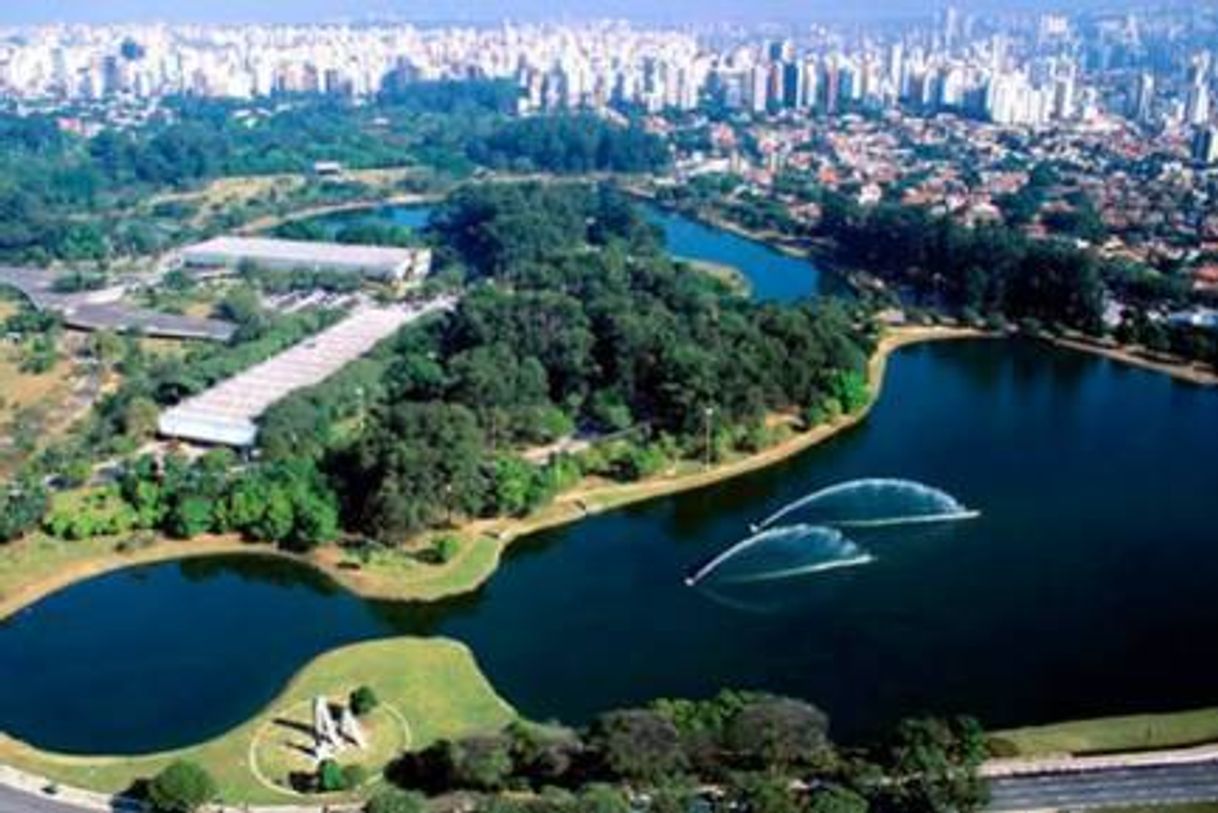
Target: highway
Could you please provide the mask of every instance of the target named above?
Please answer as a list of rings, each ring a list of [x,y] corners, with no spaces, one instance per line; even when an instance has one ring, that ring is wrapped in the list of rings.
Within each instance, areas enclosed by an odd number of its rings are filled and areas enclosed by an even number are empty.
[[[1119,806],[1218,801],[1218,758],[1199,762],[1112,768],[1071,772],[1060,772],[997,778],[990,780],[991,800],[986,809],[992,813],[1026,813],[1055,810],[1081,810]],[[97,804],[83,805],[42,793],[26,782],[26,790],[0,782],[0,813],[97,813]],[[134,813],[132,806],[116,804],[109,807],[115,813]],[[285,813],[303,813],[317,808],[306,806],[297,808],[278,808]]]
[[[996,813],[1011,813],[1063,809],[1073,810],[1121,805],[1144,805],[1208,801],[1218,801],[1218,759],[1202,762],[1103,769],[1078,772],[1053,773],[991,779],[991,802],[987,809]]]

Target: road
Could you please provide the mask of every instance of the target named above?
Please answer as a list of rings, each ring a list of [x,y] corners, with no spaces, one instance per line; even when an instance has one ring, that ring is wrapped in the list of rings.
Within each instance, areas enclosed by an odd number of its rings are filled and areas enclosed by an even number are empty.
[[[74,806],[62,800],[44,795],[37,795],[5,786],[0,785],[0,812],[5,813],[96,813],[86,808]]]
[[[992,779],[990,811],[1006,813],[1061,809],[1072,810],[1123,805],[1218,801],[1218,759],[1194,763],[1115,768],[1068,773],[1054,773]]]

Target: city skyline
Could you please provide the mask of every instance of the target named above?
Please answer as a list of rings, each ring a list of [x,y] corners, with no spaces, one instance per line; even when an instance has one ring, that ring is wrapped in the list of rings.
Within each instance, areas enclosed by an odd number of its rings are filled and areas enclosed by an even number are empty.
[[[571,0],[559,8],[543,0],[472,0],[456,10],[437,11],[436,5],[416,0],[303,0],[291,3],[261,3],[255,8],[240,0],[183,0],[170,6],[150,0],[119,0],[100,4],[77,0],[54,0],[44,3],[7,4],[0,8],[0,25],[87,24],[163,21],[169,23],[295,23],[392,19],[422,22],[495,22],[503,19],[544,20],[621,18],[653,23],[680,24],[751,21],[877,20],[928,16],[950,5],[942,0],[887,0],[880,4],[842,4],[821,0],[756,0],[745,5],[736,0],[674,0],[661,6],[636,0]],[[953,4],[965,12],[1076,12],[1100,7],[1111,8],[1132,5],[1126,2],[1100,4],[1091,0],[1064,3],[1059,0],[970,0]]]

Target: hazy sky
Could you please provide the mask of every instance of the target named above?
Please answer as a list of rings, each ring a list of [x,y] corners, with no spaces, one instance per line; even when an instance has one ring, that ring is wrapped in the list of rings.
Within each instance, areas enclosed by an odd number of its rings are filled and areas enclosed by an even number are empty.
[[[749,19],[873,18],[925,14],[944,4],[942,0],[731,0],[0,0],[0,24],[21,24],[63,21],[90,22],[153,20],[204,22],[243,22],[258,21],[289,22],[397,16],[424,21],[556,18],[561,15],[584,18],[624,17],[671,22],[694,22]],[[965,0],[956,4],[963,7],[1012,9],[1016,8],[1077,7],[1080,0]]]

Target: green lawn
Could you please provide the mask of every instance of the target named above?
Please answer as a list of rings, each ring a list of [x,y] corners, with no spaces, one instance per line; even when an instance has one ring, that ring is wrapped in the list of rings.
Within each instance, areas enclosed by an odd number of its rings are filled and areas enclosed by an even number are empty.
[[[1218,740],[1218,707],[1186,712],[1103,718],[1024,728],[995,732],[994,738],[1011,744],[1023,755],[1058,753],[1082,754],[1156,749],[1194,745]]]
[[[458,541],[457,553],[449,562],[438,564],[422,561],[417,554],[429,546],[431,535],[416,541],[409,550],[401,548],[373,549],[364,558],[334,546],[327,546],[316,552],[311,560],[349,590],[365,597],[404,601],[432,601],[471,591],[488,579],[497,568],[505,545],[504,541],[473,531],[453,535]]]
[[[174,752],[131,758],[87,758],[43,753],[0,735],[0,761],[70,785],[106,792],[120,791],[137,779],[151,775],[177,757],[203,764],[217,778],[223,798],[230,803],[291,803],[294,798],[259,781],[250,770],[250,748],[260,731],[264,737],[271,721],[322,693],[336,701],[352,688],[366,683],[376,692],[383,706],[392,707],[404,722],[412,749],[441,738],[500,728],[515,717],[514,711],[495,693],[478,668],[470,651],[459,643],[442,639],[400,638],[356,644],[324,654],[306,666],[273,703],[242,726],[210,742]],[[364,766],[375,772],[383,768],[384,756]],[[360,761],[344,754],[343,761]]]

